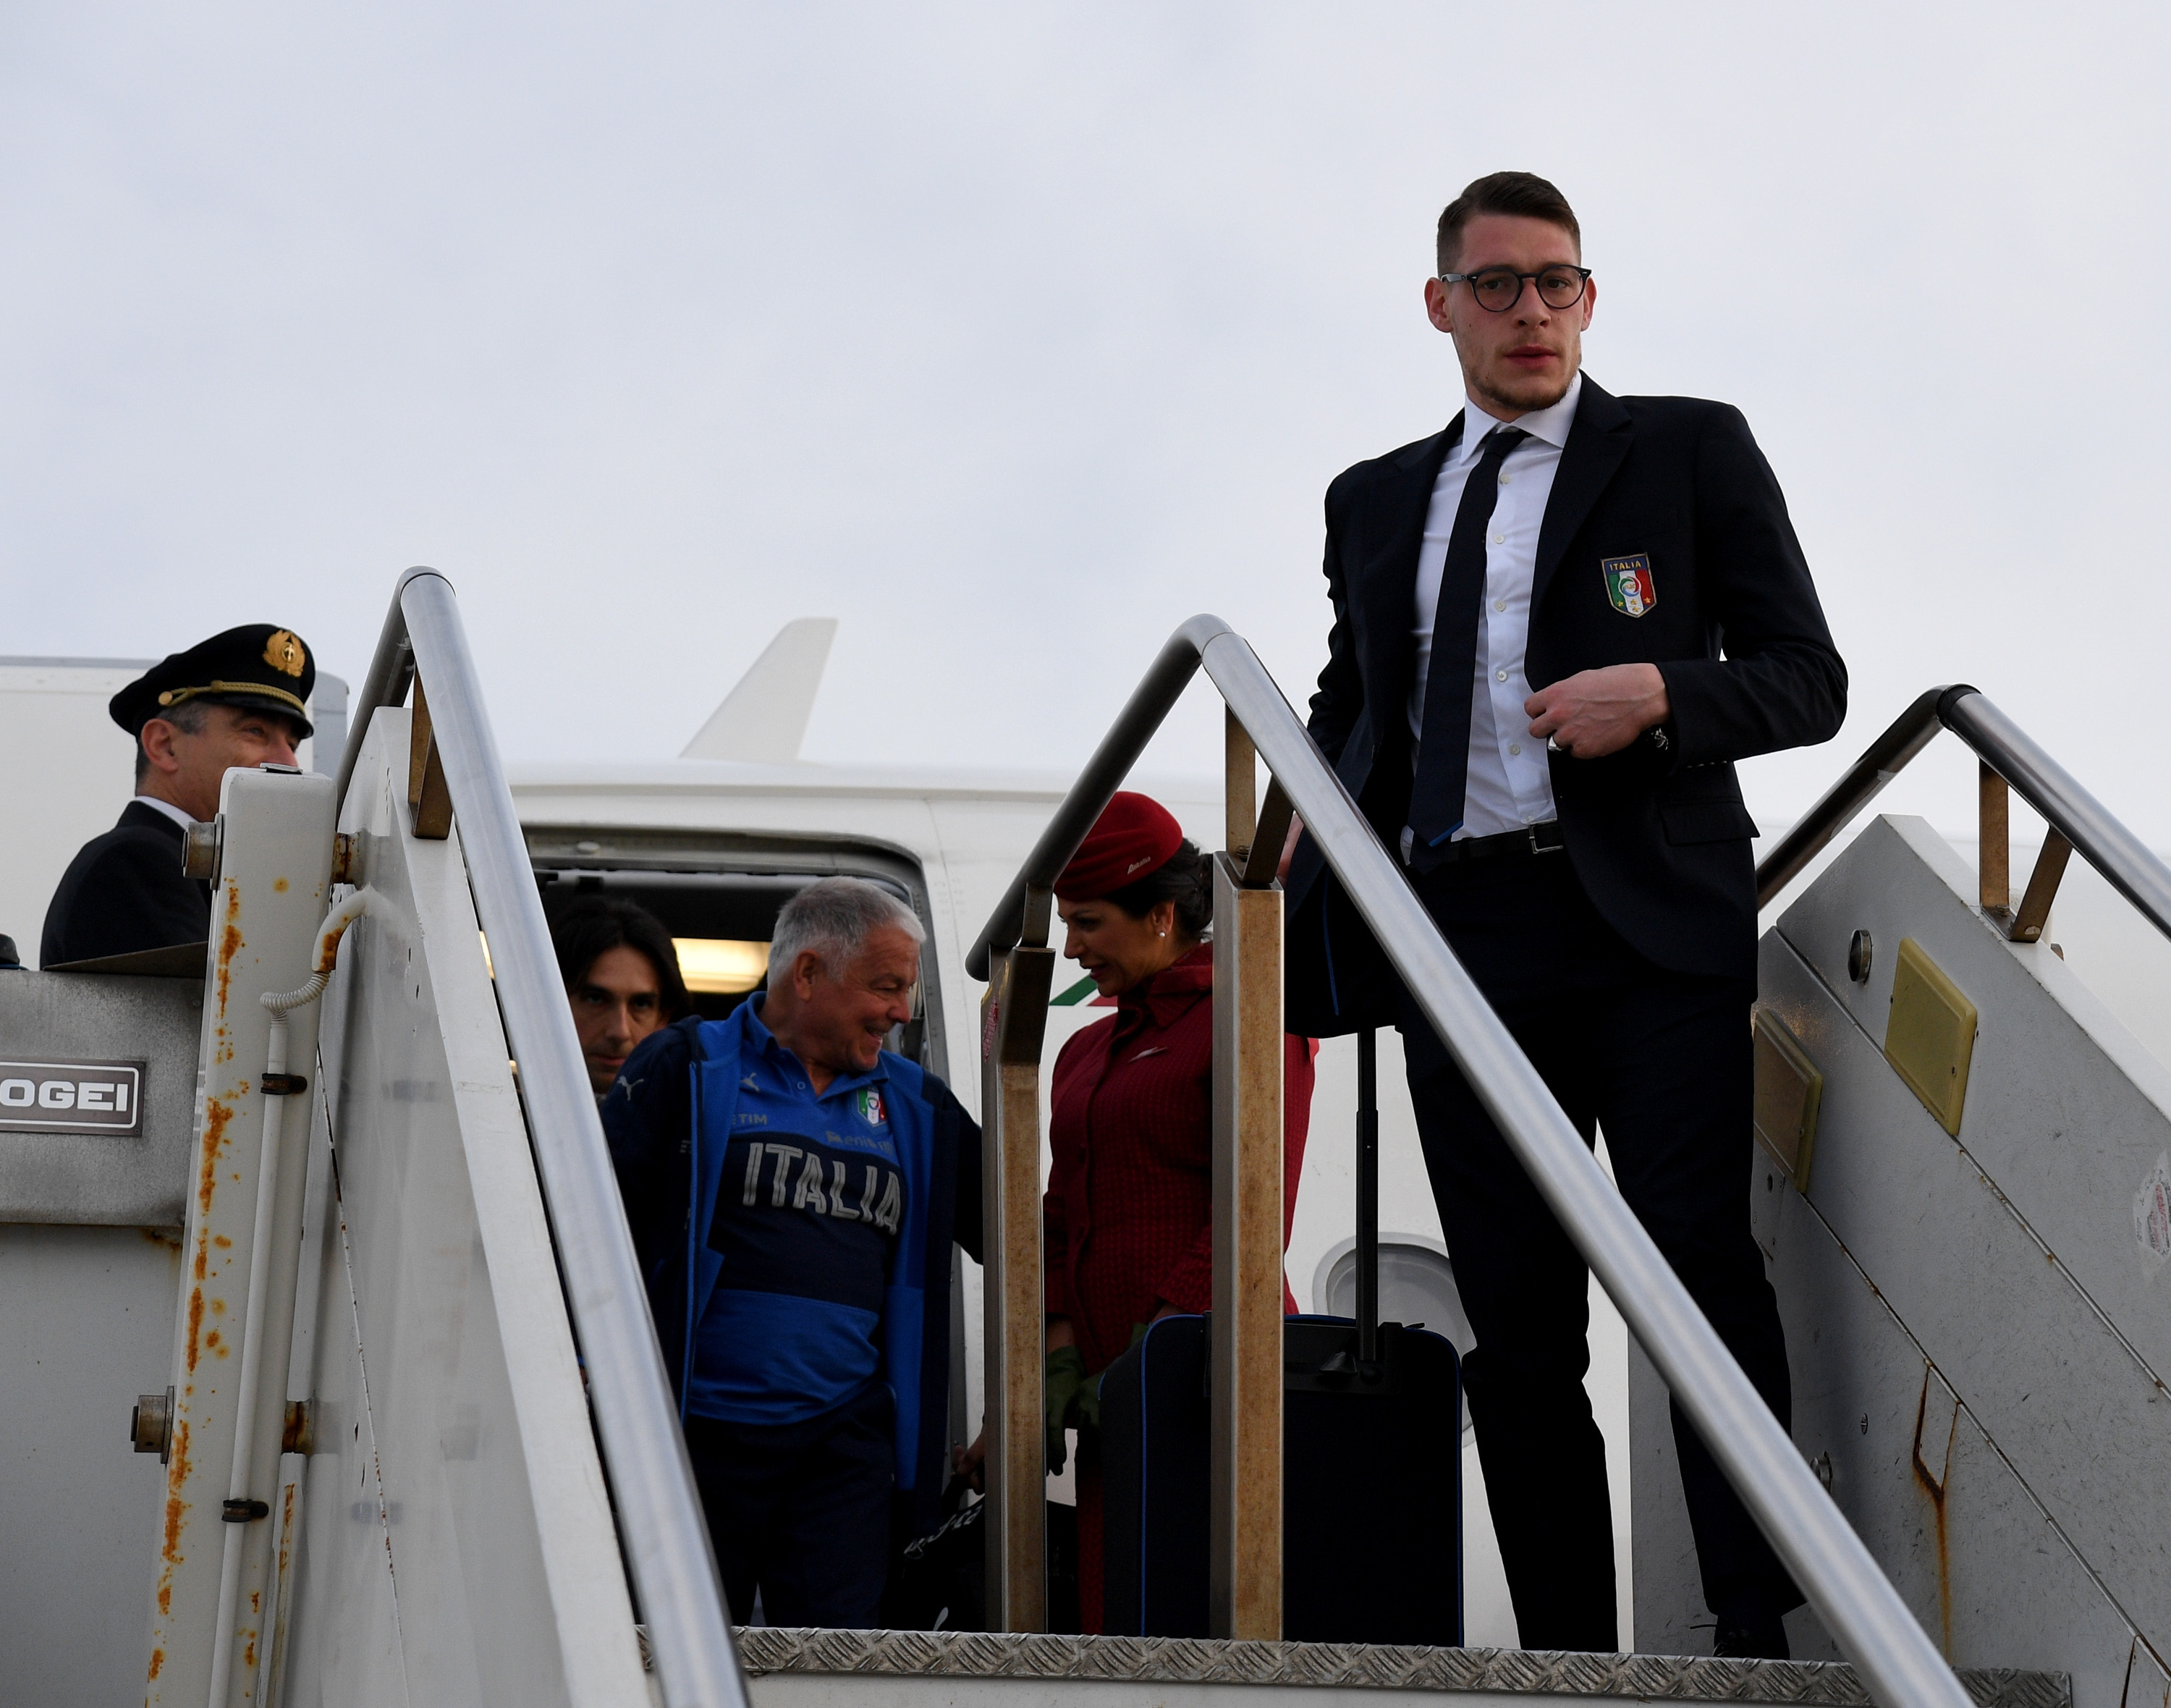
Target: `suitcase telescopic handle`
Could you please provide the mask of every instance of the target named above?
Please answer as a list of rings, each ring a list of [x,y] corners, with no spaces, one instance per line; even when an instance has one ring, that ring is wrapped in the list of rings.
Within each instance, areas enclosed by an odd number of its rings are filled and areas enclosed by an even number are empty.
[[[1376,1032],[1368,1028],[1358,1033],[1358,1105],[1356,1125],[1356,1315],[1359,1333],[1359,1362],[1364,1365],[1376,1364],[1380,1355],[1379,1175],[1379,1134]]]

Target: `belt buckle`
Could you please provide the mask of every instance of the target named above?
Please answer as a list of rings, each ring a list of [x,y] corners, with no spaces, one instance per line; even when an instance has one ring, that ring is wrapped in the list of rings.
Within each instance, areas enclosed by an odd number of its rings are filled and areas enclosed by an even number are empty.
[[[1536,831],[1541,827],[1536,824],[1529,824],[1525,827],[1530,853],[1535,857],[1547,852],[1559,851],[1565,846],[1562,841],[1541,846],[1537,840]]]

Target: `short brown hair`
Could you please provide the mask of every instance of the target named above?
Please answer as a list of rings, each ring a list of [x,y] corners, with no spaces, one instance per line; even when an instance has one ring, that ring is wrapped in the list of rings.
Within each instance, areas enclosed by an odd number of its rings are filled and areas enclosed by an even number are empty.
[[[1443,211],[1438,224],[1436,257],[1438,271],[1441,275],[1454,270],[1461,234],[1469,220],[1478,214],[1510,215],[1541,219],[1564,228],[1574,240],[1580,255],[1580,229],[1575,214],[1558,189],[1548,180],[1526,172],[1501,170],[1471,181]]]

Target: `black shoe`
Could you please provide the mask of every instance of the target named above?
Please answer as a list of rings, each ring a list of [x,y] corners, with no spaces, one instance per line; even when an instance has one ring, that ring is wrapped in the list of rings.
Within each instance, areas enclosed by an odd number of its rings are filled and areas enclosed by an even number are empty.
[[[1787,1660],[1791,1657],[1783,1623],[1779,1617],[1768,1615],[1741,1622],[1720,1621],[1713,1652],[1714,1657],[1750,1658]]]

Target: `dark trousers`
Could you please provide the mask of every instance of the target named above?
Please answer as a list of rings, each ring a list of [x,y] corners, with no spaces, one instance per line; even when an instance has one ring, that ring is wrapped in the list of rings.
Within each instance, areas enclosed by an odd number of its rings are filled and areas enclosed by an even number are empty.
[[[1751,984],[1667,973],[1641,958],[1591,908],[1564,851],[1451,865],[1413,879],[1429,913],[1586,1141],[1602,1125],[1619,1190],[1783,1426],[1790,1424],[1790,1388],[1781,1321],[1748,1222],[1752,1161]],[[1520,1639],[1526,1648],[1605,1651],[1619,1646],[1605,1449],[1581,1383],[1588,1367],[1587,1269],[1417,1007],[1406,996],[1401,1025],[1418,1124],[1457,1282],[1477,1341],[1464,1374]],[[1672,1421],[1707,1603],[1725,1623],[1783,1612],[1803,1599],[1677,1406]]]
[[[878,1381],[855,1399],[813,1420],[791,1425],[743,1425],[696,1417],[685,1420],[686,1439],[732,1617],[742,1624],[751,1618],[758,1587],[766,1622],[773,1625],[864,1629],[876,1626],[887,1572],[894,1461],[893,1397]]]

